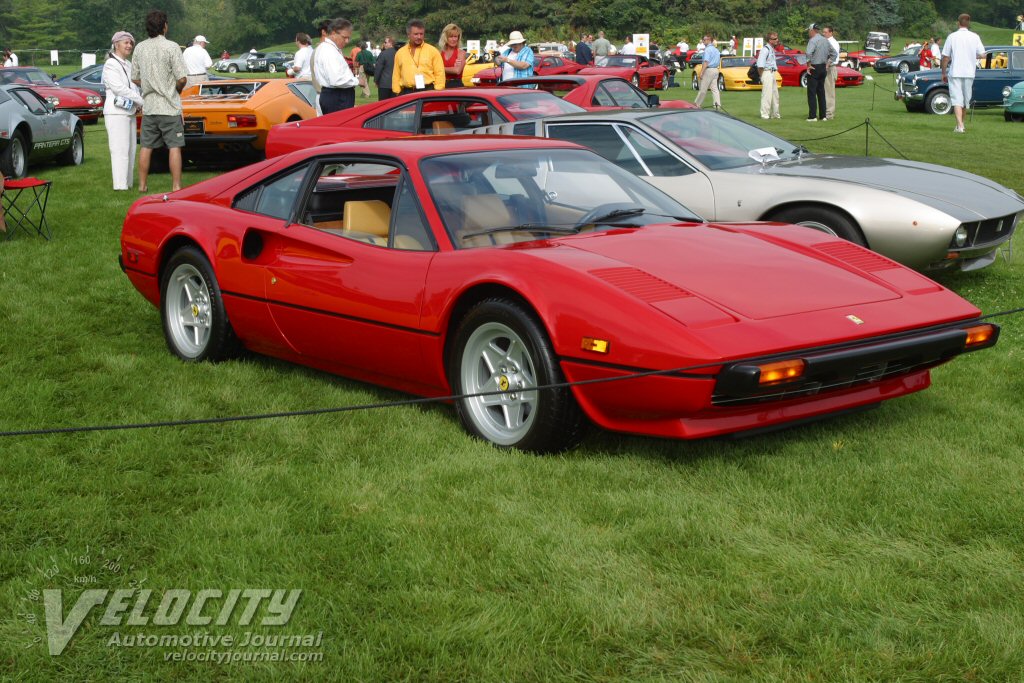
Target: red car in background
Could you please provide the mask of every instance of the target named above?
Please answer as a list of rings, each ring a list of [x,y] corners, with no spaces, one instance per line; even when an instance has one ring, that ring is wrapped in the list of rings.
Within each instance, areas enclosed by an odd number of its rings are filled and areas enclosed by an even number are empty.
[[[788,55],[777,55],[776,60],[779,73],[782,77],[784,86],[798,86],[807,87],[807,59],[804,53]],[[858,86],[863,83],[865,77],[858,71],[842,66],[837,66],[837,74],[836,87]]]
[[[584,67],[575,62],[556,55],[539,56],[535,69],[535,75],[542,76],[551,76],[577,73]],[[492,86],[498,84],[501,72],[501,67],[493,67],[478,72],[472,79],[473,84],[479,86]]]
[[[272,157],[301,149],[332,143],[359,140],[382,139],[416,135],[437,135],[466,131],[493,124],[538,118],[566,113],[583,112],[583,108],[540,90],[502,87],[443,90],[426,90],[352,108],[304,121],[280,124],[272,127],[267,137],[266,156]]]
[[[840,58],[840,64],[849,68],[860,70],[866,66],[873,66],[880,59],[889,56],[888,54],[869,49],[850,52],[841,53]]]
[[[661,64],[655,64],[640,55],[614,55],[607,57],[606,63],[602,66],[588,66],[577,72],[583,75],[603,75],[620,77],[630,81],[634,85],[642,90],[656,89],[665,90],[669,88],[669,69]]]
[[[624,78],[612,76],[575,74],[560,76],[541,76],[513,80],[505,83],[503,87],[514,87],[518,85],[536,85],[539,89],[561,97],[565,101],[570,102],[590,111],[617,109],[640,109],[649,108],[672,109],[692,109],[697,107],[692,103],[684,100],[661,101],[657,94],[646,94]]]
[[[59,85],[50,75],[36,67],[0,67],[0,84],[25,84],[56,109],[74,114],[85,123],[96,124],[102,112],[104,96],[91,90],[80,88],[70,88]]]

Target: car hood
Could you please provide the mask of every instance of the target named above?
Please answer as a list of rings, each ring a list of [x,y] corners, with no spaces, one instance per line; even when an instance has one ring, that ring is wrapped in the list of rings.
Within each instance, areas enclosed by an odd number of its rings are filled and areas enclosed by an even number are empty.
[[[670,292],[678,298],[696,296],[729,313],[750,319],[764,319],[898,299],[901,292],[864,272],[834,262],[822,251],[808,248],[788,247],[725,225],[697,224],[650,226],[638,229],[595,233],[561,240],[565,244],[617,263],[617,267],[597,269],[592,273],[655,305],[663,303]]]
[[[968,222],[1009,215],[1024,210],[1024,200],[1012,190],[984,177],[948,167],[912,161],[880,158],[821,155],[809,155],[800,160],[788,160],[769,165],[767,173],[773,175],[837,181],[895,193],[944,212],[963,222]],[[751,173],[760,173],[760,166],[746,166],[736,170]]]

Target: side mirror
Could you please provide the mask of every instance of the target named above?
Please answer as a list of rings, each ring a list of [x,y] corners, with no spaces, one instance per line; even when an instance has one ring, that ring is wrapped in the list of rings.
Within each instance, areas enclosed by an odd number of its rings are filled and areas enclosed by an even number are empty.
[[[656,108],[660,106],[660,96],[656,94],[647,94],[648,108]]]

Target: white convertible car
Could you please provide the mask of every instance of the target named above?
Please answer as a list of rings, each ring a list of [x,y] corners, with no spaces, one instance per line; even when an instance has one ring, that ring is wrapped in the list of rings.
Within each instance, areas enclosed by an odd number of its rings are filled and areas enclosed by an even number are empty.
[[[774,221],[804,225],[845,238],[921,271],[956,267],[966,271],[982,268],[994,262],[998,247],[1011,238],[1024,206],[1024,199],[1018,193],[981,176],[939,165],[895,159],[812,154],[805,148],[729,116],[706,110],[630,110],[576,114],[489,126],[471,131],[476,134],[511,134],[558,138],[578,142],[663,190],[709,221]]]

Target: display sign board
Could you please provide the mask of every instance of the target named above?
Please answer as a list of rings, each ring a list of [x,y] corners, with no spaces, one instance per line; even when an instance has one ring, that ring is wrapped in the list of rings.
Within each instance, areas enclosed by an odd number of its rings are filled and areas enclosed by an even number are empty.
[[[467,55],[472,55],[475,57],[479,58],[480,54],[481,44],[479,40],[466,40],[466,49]]]
[[[650,34],[633,34],[632,39],[635,49],[637,55],[645,57],[649,57],[650,49]]]

